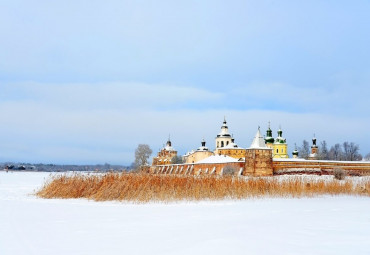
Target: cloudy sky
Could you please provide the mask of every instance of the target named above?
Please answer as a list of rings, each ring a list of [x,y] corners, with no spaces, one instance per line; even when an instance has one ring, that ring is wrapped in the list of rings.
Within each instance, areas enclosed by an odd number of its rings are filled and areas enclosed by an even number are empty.
[[[351,1],[284,1],[263,0],[249,1],[180,1],[98,1],[90,0],[40,1],[0,0],[0,162],[9,161],[79,164],[94,163],[130,164],[134,158],[134,150],[139,143],[148,143],[155,153],[161,148],[170,133],[175,148],[182,154],[189,150],[199,147],[201,139],[205,138],[209,147],[214,149],[214,140],[225,116],[239,146],[248,147],[259,125],[264,132],[270,120],[274,134],[281,124],[291,152],[294,148],[294,143],[301,144],[303,139],[310,140],[315,132],[319,142],[325,140],[331,145],[337,142],[350,141],[359,143],[362,155],[370,152],[370,2],[365,0]]]

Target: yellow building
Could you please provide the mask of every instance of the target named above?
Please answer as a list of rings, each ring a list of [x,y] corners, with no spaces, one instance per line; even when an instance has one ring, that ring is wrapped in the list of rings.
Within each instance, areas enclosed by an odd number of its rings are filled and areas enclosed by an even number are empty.
[[[246,149],[239,147],[238,146],[234,141],[234,138],[232,138],[230,143],[226,146],[221,148],[216,149],[216,155],[224,155],[235,158],[239,160],[241,160],[245,158]]]
[[[195,163],[199,161],[214,155],[214,153],[207,148],[205,140],[203,139],[201,143],[201,147],[199,147],[196,151],[192,151],[188,153],[183,156],[183,162],[188,163]]]
[[[278,133],[278,136],[275,140],[272,136],[272,131],[269,124],[268,131],[267,129],[265,140],[266,146],[274,150],[272,151],[273,155],[273,158],[289,158],[288,151],[288,146],[285,139],[282,136],[282,131],[280,127],[277,133]]]

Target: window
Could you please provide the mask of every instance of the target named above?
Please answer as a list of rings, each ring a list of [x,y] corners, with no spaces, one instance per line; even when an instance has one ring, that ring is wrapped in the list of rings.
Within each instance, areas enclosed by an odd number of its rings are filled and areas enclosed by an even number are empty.
[[[279,151],[280,150],[276,149],[276,153],[279,153]]]
[[[221,141],[221,147],[224,147],[224,141]]]

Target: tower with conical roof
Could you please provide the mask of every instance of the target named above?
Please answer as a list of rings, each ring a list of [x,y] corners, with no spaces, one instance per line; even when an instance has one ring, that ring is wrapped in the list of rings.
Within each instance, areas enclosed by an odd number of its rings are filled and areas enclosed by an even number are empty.
[[[269,176],[273,175],[272,154],[272,149],[266,146],[265,141],[261,134],[259,126],[256,134],[250,147],[246,149],[245,160],[245,167],[242,175],[263,176]]]

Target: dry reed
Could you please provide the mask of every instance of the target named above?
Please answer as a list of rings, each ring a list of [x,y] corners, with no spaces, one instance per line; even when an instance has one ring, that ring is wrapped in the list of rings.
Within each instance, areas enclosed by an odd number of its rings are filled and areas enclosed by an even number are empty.
[[[255,178],[246,178],[201,176],[161,175],[112,173],[101,175],[86,175],[82,174],[68,175],[58,175],[53,177],[36,193],[39,197],[46,198],[85,198],[100,201],[115,200],[137,202],[142,203],[154,201],[165,201],[163,202],[186,200],[207,200],[238,199],[262,197],[310,197],[320,195],[353,195],[370,196],[370,178],[364,177],[355,181],[350,178],[342,181],[336,180],[325,180],[321,178],[303,177],[291,177],[280,179],[275,177]]]

